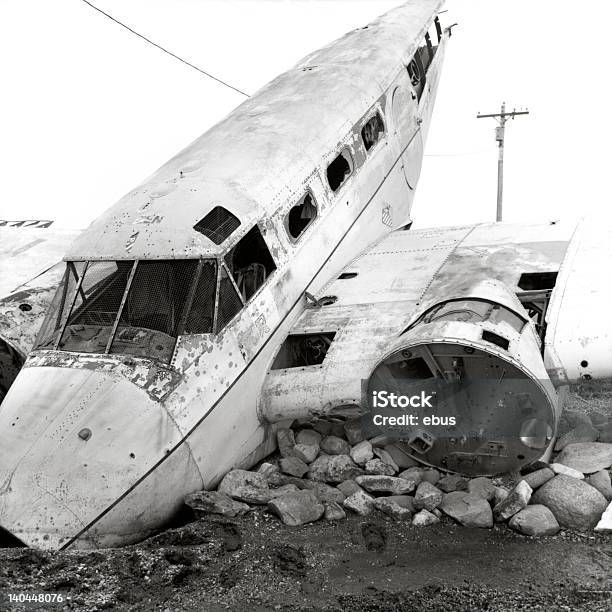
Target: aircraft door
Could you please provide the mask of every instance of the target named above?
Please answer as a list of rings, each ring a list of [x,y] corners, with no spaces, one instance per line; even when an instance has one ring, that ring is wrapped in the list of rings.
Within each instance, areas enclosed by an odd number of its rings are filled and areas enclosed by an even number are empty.
[[[400,152],[404,175],[409,187],[414,190],[419,177],[422,163],[423,147],[423,142],[418,120],[418,109],[416,95],[406,84],[396,88],[393,93],[392,102],[393,129]]]

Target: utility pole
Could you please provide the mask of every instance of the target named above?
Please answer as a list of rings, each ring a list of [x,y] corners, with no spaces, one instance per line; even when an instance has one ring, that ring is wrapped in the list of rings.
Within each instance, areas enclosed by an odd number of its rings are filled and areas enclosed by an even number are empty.
[[[506,112],[505,107],[505,101],[501,106],[501,112],[492,114],[482,114],[478,113],[477,118],[496,118],[498,125],[495,131],[495,135],[498,146],[498,175],[497,198],[497,205],[496,222],[502,221],[503,175],[504,144],[505,130],[505,124],[508,119],[512,119],[516,116],[529,114],[529,110],[521,111],[514,110],[510,112]]]

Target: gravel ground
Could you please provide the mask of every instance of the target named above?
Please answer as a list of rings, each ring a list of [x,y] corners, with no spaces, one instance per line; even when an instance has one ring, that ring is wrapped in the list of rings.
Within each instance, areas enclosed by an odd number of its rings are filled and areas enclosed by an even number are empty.
[[[26,549],[0,549],[0,610],[160,610],[164,611],[227,610],[400,610],[404,611],[463,610],[511,611],[518,610],[612,610],[612,535],[563,531],[555,536],[536,539],[518,535],[502,524],[488,530],[462,528],[445,517],[440,524],[424,528],[399,523],[379,513],[367,518],[353,516],[335,523],[322,521],[301,527],[287,527],[260,508],[242,518],[231,520],[212,516],[164,532],[137,546],[102,551],[49,553]],[[611,414],[612,386],[601,389],[589,385],[576,389],[569,402],[571,409]],[[63,593],[64,604],[18,605],[8,603],[8,593]]]

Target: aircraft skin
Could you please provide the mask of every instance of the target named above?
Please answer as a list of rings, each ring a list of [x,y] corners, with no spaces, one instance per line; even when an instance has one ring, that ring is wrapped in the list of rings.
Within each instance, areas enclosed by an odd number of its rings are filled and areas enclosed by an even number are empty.
[[[412,0],[373,23],[308,56],[293,69],[275,79],[112,207],[81,234],[66,255],[67,271],[33,350],[0,407],[0,527],[26,545],[50,549],[111,547],[141,540],[169,521],[190,492],[214,486],[231,467],[250,467],[274,449],[274,426],[259,418],[257,396],[277,349],[313,295],[363,249],[408,222],[449,31],[435,26],[441,0]],[[152,310],[164,303],[164,325]],[[217,214],[224,222],[211,229]],[[187,306],[176,304],[179,293]]]

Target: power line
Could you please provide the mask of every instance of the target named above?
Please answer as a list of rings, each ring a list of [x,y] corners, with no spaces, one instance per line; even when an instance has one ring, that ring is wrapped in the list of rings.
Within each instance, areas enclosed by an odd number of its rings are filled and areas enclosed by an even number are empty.
[[[160,50],[208,77],[246,97],[251,97],[247,93],[220,79],[182,58],[146,37],[99,8],[87,0],[81,0],[86,4],[114,22]]]

